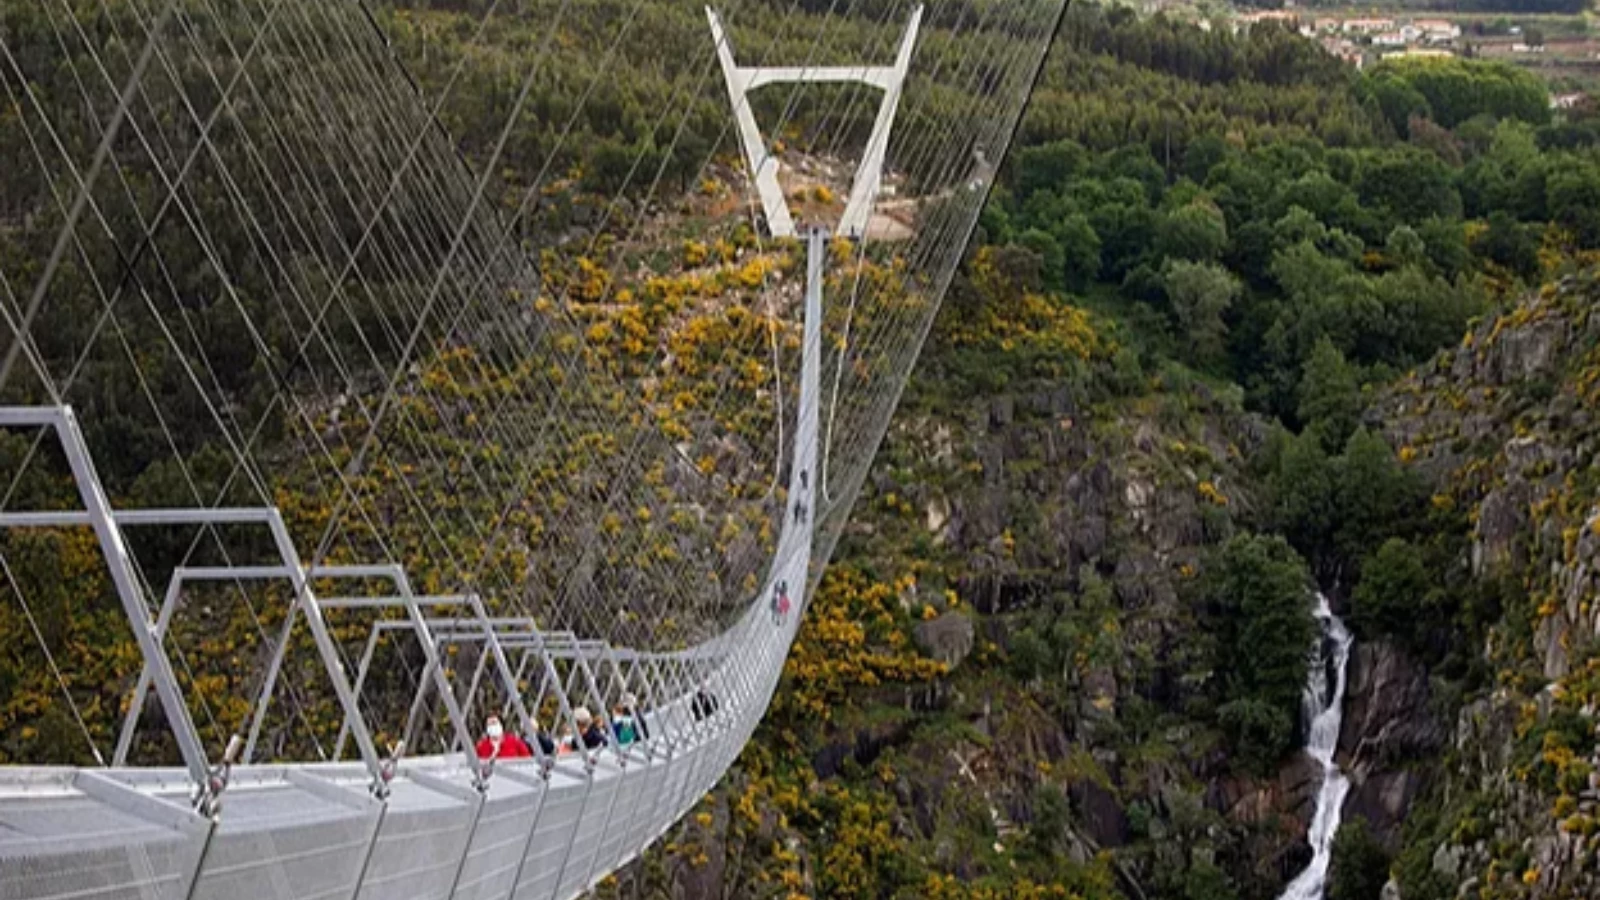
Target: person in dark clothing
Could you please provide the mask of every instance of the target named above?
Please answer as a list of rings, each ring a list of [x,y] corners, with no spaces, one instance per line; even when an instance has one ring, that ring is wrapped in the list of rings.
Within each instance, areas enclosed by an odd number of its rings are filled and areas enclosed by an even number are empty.
[[[553,738],[535,722],[533,723],[534,729],[531,744],[535,742],[544,756],[553,756],[556,752],[556,744]]]
[[[716,713],[718,709],[718,700],[704,687],[700,687],[691,705],[691,710],[696,722],[701,721]]]
[[[586,749],[596,749],[608,743],[604,728],[594,718],[587,708],[581,706],[574,709],[574,717],[579,730],[579,738]]]

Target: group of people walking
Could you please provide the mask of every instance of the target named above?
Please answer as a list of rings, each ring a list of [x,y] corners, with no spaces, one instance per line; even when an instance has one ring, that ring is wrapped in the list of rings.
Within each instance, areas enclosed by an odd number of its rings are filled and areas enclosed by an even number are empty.
[[[586,706],[575,707],[572,712],[576,733],[570,725],[562,724],[559,735],[552,737],[535,722],[533,739],[537,742],[543,755],[551,756],[574,752],[580,749],[591,750],[612,744],[624,747],[649,737],[648,728],[642,715],[637,712],[637,701],[633,694],[624,694],[619,703],[614,706],[609,725],[594,716]],[[528,741],[513,733],[507,733],[499,716],[491,715],[486,721],[484,737],[475,745],[479,760],[531,757],[533,753]]]
[[[575,752],[579,749],[592,750],[613,744],[622,747],[650,738],[645,720],[637,710],[636,697],[626,692],[612,711],[609,727],[583,706],[575,707],[571,714],[577,730],[566,724],[562,725],[558,736],[553,738],[534,722],[534,738],[544,756],[552,756]],[[486,721],[485,734],[475,747],[480,760],[529,757],[533,755],[529,743],[517,735],[506,733],[500,717],[492,715]],[[773,585],[769,607],[774,624],[785,624],[792,605],[787,580],[780,580]],[[711,717],[720,707],[716,697],[702,685],[689,705],[696,722]],[[804,523],[810,514],[802,496],[809,491],[809,471],[801,470],[799,478],[802,497],[796,499],[793,509],[795,523]]]

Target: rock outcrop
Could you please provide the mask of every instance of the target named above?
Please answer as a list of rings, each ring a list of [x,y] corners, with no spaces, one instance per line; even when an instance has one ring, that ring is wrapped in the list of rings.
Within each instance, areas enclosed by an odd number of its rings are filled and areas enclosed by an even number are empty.
[[[1364,817],[1391,847],[1397,841],[1399,827],[1424,785],[1425,774],[1410,763],[1435,757],[1448,743],[1449,727],[1437,707],[1427,670],[1406,651],[1390,641],[1357,643],[1349,663],[1347,697],[1338,748],[1337,759],[1352,782],[1345,803],[1345,817]]]
[[[933,619],[915,625],[914,634],[920,646],[933,657],[953,668],[965,660],[972,650],[974,639],[973,623],[969,617],[958,611],[948,611]]]
[[[1433,824],[1413,835],[1396,889],[1409,898],[1406,879],[1433,879],[1423,894],[1445,888],[1459,896],[1600,897],[1600,730],[1600,655],[1600,484],[1594,462],[1600,447],[1600,277],[1592,271],[1562,279],[1477,327],[1460,346],[1398,384],[1373,412],[1391,438],[1435,486],[1437,508],[1467,510],[1470,530],[1462,564],[1472,572],[1473,614],[1484,617],[1482,647],[1454,648],[1476,668],[1489,674],[1453,715],[1424,671],[1393,646],[1362,647],[1357,656],[1340,750],[1356,784],[1345,811],[1371,819],[1392,846],[1399,823],[1425,793]]]

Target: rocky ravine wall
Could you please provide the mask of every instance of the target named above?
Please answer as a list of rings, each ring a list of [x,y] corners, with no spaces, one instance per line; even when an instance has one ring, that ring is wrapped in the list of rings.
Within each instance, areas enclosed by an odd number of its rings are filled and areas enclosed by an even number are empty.
[[[1371,767],[1349,808],[1391,832],[1410,801],[1431,786],[1428,802],[1443,818],[1427,846],[1430,873],[1456,897],[1600,897],[1600,743],[1596,739],[1597,638],[1600,634],[1600,318],[1600,280],[1591,272],[1562,279],[1473,330],[1458,348],[1406,379],[1374,410],[1393,442],[1437,486],[1436,502],[1456,502],[1473,513],[1468,565],[1477,582],[1507,584],[1504,613],[1478,653],[1494,673],[1494,683],[1451,710],[1424,672],[1393,646],[1362,647],[1342,749],[1358,774]],[[1406,764],[1443,757],[1442,766]]]

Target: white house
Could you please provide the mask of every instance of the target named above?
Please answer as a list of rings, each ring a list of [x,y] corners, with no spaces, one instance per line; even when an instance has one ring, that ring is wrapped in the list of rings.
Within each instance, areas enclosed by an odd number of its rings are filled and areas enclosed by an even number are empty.
[[[1459,39],[1462,33],[1460,26],[1444,19],[1425,19],[1413,21],[1413,25],[1420,31],[1425,40],[1431,43],[1443,43]]]

